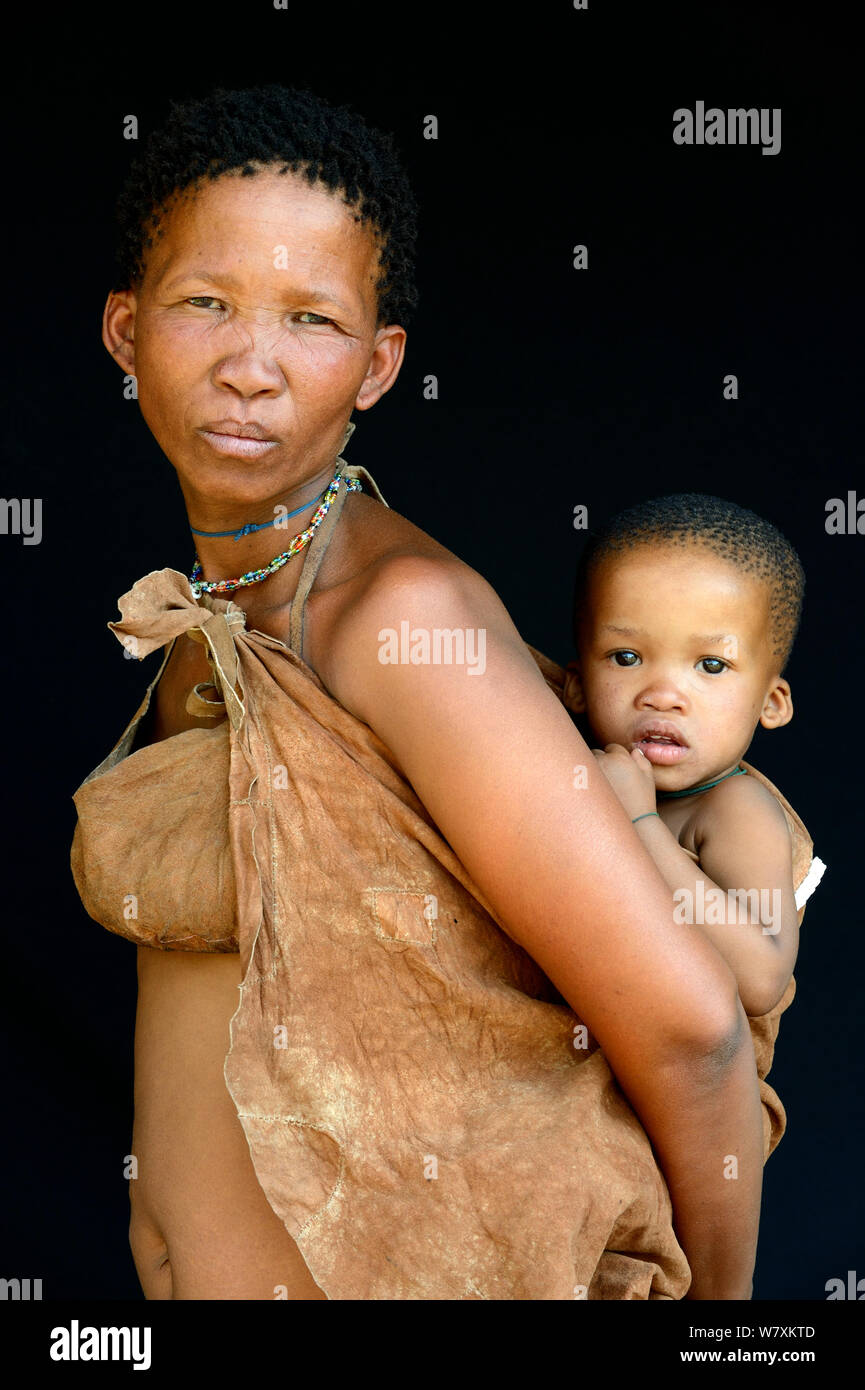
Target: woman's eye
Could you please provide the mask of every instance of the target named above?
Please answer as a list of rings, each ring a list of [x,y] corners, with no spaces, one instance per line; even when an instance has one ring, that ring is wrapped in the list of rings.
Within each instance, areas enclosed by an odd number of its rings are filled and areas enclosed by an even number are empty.
[[[207,308],[211,306],[223,307],[222,302],[211,296],[197,296],[187,298],[185,302],[196,308]],[[308,321],[312,327],[321,324],[327,324],[333,322],[329,318],[316,314],[311,311],[303,311],[297,316],[302,320]]]
[[[717,658],[704,658],[697,663],[698,667],[702,667],[705,673],[710,674],[720,674],[726,667],[726,663]]]
[[[639,662],[639,656],[633,651],[629,649],[616,652],[612,654],[613,658],[617,665],[625,667],[631,667]]]

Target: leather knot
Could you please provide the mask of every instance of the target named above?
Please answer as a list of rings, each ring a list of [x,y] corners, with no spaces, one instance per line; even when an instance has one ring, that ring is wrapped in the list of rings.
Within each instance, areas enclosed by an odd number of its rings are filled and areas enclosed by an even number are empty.
[[[240,727],[245,713],[243,702],[236,692],[238,665],[235,637],[246,625],[246,613],[232,600],[205,594],[196,600],[187,577],[176,570],[167,568],[151,572],[140,579],[117,600],[122,620],[106,624],[124,647],[139,659],[184,633],[206,646],[216,688],[220,690],[233,728]]]

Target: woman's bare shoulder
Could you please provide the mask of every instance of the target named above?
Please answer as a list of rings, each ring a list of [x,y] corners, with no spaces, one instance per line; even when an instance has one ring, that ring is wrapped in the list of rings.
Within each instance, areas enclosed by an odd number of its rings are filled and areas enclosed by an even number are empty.
[[[310,624],[310,662],[333,693],[340,684],[340,667],[357,661],[357,634],[374,634],[409,623],[411,628],[446,629],[473,627],[493,628],[499,636],[522,650],[524,646],[501,598],[481,573],[406,518],[365,498],[373,512],[355,520],[365,522],[344,537],[342,546],[315,599],[314,635]]]

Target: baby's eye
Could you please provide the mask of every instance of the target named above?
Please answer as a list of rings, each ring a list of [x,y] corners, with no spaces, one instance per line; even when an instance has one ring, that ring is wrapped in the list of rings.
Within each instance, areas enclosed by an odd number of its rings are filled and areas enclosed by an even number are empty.
[[[630,667],[638,664],[640,658],[635,652],[629,649],[625,649],[611,654],[617,665],[624,667]]]
[[[718,658],[703,658],[697,664],[698,668],[702,667],[706,674],[719,674],[725,669],[727,669],[727,663]]]
[[[317,320],[318,323],[329,323],[333,321],[323,316],[318,315],[310,311],[302,311],[299,316],[302,320],[304,318]]]

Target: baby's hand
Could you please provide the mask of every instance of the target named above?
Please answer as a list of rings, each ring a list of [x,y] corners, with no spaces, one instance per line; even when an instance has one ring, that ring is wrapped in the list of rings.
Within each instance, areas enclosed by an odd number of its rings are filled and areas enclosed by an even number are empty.
[[[639,748],[630,752],[622,745],[611,743],[602,750],[592,749],[599,766],[631,819],[656,809],[656,794],[652,766]]]

